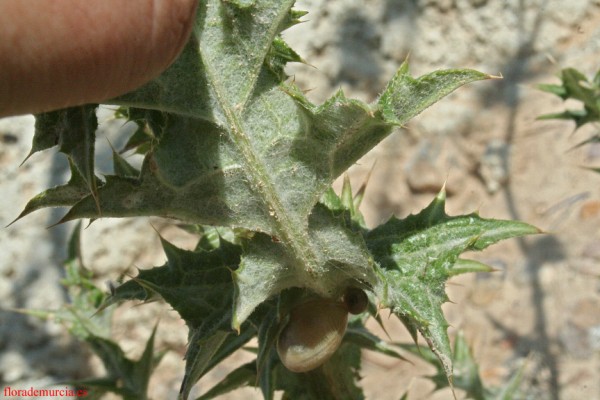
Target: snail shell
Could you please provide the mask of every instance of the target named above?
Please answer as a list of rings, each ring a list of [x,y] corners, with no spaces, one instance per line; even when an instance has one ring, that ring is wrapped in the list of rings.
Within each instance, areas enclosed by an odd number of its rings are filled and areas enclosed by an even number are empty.
[[[319,299],[302,303],[291,310],[288,323],[280,334],[277,345],[277,350],[280,358],[285,367],[293,372],[306,372],[316,368],[328,360],[341,344],[346,328],[348,317],[348,310],[344,303],[325,299]]]
[[[365,292],[359,288],[353,287],[349,287],[346,291],[343,299],[349,313],[356,315],[363,313],[367,309],[369,302],[368,298]]]
[[[342,301],[336,301],[329,299],[314,299],[298,305],[290,311],[289,321],[280,333],[277,345],[277,351],[282,362],[286,368],[293,372],[306,372],[318,367],[327,361],[339,347],[344,337],[348,320],[348,313],[357,314],[364,312],[368,305],[368,298],[363,290],[351,287],[346,290]]]

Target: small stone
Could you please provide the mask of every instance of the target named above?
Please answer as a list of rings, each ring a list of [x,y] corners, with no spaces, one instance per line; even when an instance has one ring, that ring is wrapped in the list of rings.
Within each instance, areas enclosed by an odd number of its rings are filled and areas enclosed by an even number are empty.
[[[600,214],[600,201],[596,200],[591,200],[586,202],[581,206],[579,214],[580,219],[584,220],[598,217]]]
[[[23,356],[17,352],[11,351],[7,351],[0,359],[0,373],[3,377],[4,382],[9,383],[17,381],[23,378],[28,368],[25,360]]]
[[[509,156],[510,146],[502,140],[494,139],[488,143],[484,154],[481,159],[478,171],[486,186],[488,192],[492,194],[496,192],[508,182],[509,176],[507,169],[508,164],[507,160]]]

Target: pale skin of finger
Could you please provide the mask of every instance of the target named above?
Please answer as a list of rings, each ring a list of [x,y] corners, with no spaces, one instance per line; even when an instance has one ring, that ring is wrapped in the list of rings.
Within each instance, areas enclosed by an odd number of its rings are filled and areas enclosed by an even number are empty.
[[[133,90],[157,76],[173,62],[188,40],[193,24],[197,4],[197,0],[103,0],[99,1],[77,0],[0,0],[0,117],[14,115],[43,112],[88,103],[100,102]]]

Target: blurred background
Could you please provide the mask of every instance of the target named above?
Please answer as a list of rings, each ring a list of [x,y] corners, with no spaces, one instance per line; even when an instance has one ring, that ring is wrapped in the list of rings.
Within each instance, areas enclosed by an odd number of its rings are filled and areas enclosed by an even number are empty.
[[[492,265],[497,271],[490,274],[472,274],[452,279],[446,288],[452,301],[444,306],[452,336],[462,330],[479,363],[484,382],[499,386],[527,359],[523,389],[533,399],[600,399],[600,175],[580,167],[600,167],[600,146],[592,145],[571,149],[595,131],[587,126],[574,133],[574,122],[535,120],[539,115],[563,110],[565,106],[558,98],[535,89],[538,83],[561,83],[556,76],[562,68],[575,67],[591,78],[600,67],[600,0],[382,0],[298,1],[296,8],[309,11],[302,23],[285,32],[284,37],[308,64],[289,66],[288,72],[314,103],[321,103],[341,87],[348,96],[372,102],[407,56],[414,77],[442,68],[471,68],[504,78],[466,85],[398,130],[349,170],[354,188],[359,186],[370,176],[362,209],[371,228],[393,216],[404,217],[425,207],[446,181],[448,214],[478,212],[484,218],[519,219],[541,228],[549,234],[505,241],[471,257]],[[47,228],[61,218],[65,210],[41,210],[6,228],[33,195],[68,180],[68,166],[63,156],[51,151],[36,154],[19,167],[29,152],[33,129],[32,116],[0,119],[0,386],[43,387],[62,380],[86,377],[99,371],[99,363],[57,324],[41,322],[8,310],[16,308],[59,308],[68,298],[60,283],[67,239],[74,225],[68,224]],[[194,238],[158,219],[98,220],[83,231],[84,261],[103,285],[123,274],[165,262],[155,229],[179,246],[191,246]],[[123,305],[115,317],[115,337],[131,357],[138,357],[158,317],[157,348],[169,350],[150,383],[152,398],[175,398],[182,378],[188,329],[164,303],[141,306]],[[414,364],[364,353],[363,382],[368,399],[396,399],[410,385],[409,399],[450,399],[448,391],[432,395],[433,383],[419,376],[434,372],[415,359]],[[119,149],[129,128],[106,112],[97,141],[99,172],[112,173],[110,143]],[[214,370],[197,388],[200,394],[247,357],[242,353]],[[384,318],[392,341],[411,341],[404,328],[393,319]],[[223,398],[260,398],[260,392],[247,389]]]

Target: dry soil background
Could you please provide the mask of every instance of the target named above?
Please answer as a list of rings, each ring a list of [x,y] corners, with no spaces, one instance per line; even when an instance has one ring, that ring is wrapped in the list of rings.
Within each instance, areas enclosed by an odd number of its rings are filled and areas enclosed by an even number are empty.
[[[581,165],[600,166],[600,149],[592,146],[567,152],[591,131],[583,129],[572,136],[573,126],[567,122],[535,121],[537,115],[563,109],[560,101],[535,89],[537,83],[557,81],[554,75],[563,67],[575,66],[590,77],[600,66],[600,0],[451,0],[307,1],[298,2],[298,8],[308,10],[305,23],[289,30],[284,36],[310,65],[293,66],[289,72],[315,102],[321,102],[340,87],[350,96],[372,101],[408,54],[414,76],[442,68],[467,67],[502,75],[505,79],[471,84],[436,105],[391,136],[350,170],[353,183],[358,186],[372,169],[363,210],[372,227],[393,214],[402,217],[424,208],[447,179],[449,213],[456,214],[479,210],[483,217],[521,219],[552,233],[542,236],[508,241],[471,256],[495,266],[498,273],[459,277],[447,285],[451,300],[443,307],[452,325],[451,335],[464,330],[488,385],[499,385],[527,359],[524,389],[532,399],[600,399],[600,175],[581,169]],[[36,321],[11,312],[7,308],[59,308],[67,299],[59,283],[66,238],[72,226],[45,227],[57,220],[63,210],[44,210],[0,231],[0,386],[39,387],[70,378],[80,378],[99,368],[84,349],[53,324]],[[98,272],[98,281],[114,280],[121,272],[163,263],[164,258],[151,224],[179,246],[190,245],[191,239],[157,219],[99,220],[84,232],[84,254],[87,265]],[[0,119],[0,227],[12,222],[32,195],[66,180],[66,162],[52,152],[40,153],[18,168],[28,152],[32,133],[32,117]],[[182,375],[186,328],[166,306],[156,304],[142,307],[125,306],[119,309],[114,329],[116,337],[132,357],[139,355],[158,315],[161,319],[157,346],[170,349],[152,382],[153,399],[175,398]],[[412,364],[364,353],[363,382],[369,399],[398,399],[403,389],[411,387],[409,399],[452,398],[447,391],[431,395],[432,384],[418,376],[432,371],[417,361]],[[110,171],[108,138],[118,147],[120,123],[108,121],[99,138],[99,170]],[[208,383],[199,384],[200,392],[248,356],[241,354],[213,372]],[[404,329],[389,319],[389,332],[394,340],[409,340]],[[259,398],[259,393],[248,389],[224,398]]]

